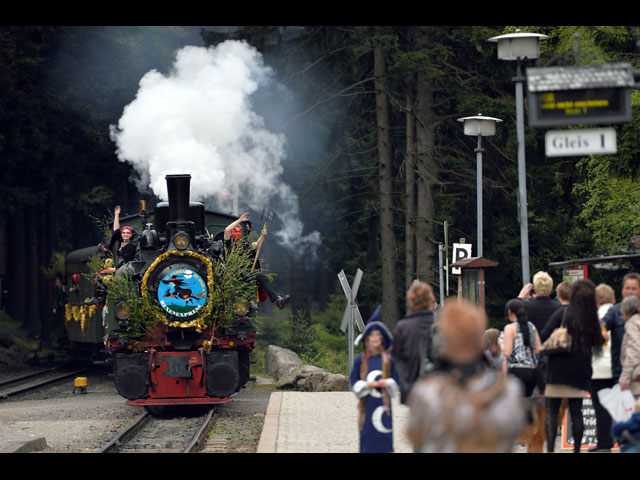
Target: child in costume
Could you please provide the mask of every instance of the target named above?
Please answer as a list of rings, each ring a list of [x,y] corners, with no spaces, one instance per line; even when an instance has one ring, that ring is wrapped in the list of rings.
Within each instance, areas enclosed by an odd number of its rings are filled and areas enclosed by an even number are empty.
[[[355,340],[355,346],[364,340],[365,350],[355,358],[350,375],[350,387],[359,400],[358,405],[359,417],[360,453],[393,453],[393,438],[391,400],[399,391],[399,379],[395,361],[388,351],[391,345],[392,335],[382,322],[369,320],[364,331]]]

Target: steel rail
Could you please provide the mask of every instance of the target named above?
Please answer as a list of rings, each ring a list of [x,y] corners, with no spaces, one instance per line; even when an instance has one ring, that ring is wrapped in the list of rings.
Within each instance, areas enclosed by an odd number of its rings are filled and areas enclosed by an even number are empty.
[[[2,387],[34,377],[43,374],[53,372],[56,368],[50,368],[30,373],[20,376],[0,381],[0,387]]]
[[[51,378],[45,379],[39,382],[16,388],[16,389],[3,392],[0,392],[0,399],[5,399],[12,395],[16,395],[16,394],[39,388],[49,384],[54,383],[58,381],[78,374],[83,372],[88,369],[81,369],[79,370],[65,373]]]
[[[95,453],[111,453],[118,452],[119,445],[133,435],[149,421],[149,412],[145,409],[135,420],[133,423],[124,428],[108,443]]]
[[[211,408],[204,421],[200,428],[196,432],[192,440],[191,441],[181,453],[195,453],[200,450],[204,441],[205,437],[208,432],[213,416],[214,409]]]

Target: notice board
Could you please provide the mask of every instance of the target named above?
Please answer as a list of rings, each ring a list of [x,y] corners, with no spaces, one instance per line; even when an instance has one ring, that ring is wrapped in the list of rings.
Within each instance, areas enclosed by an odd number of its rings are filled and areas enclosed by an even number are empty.
[[[583,436],[581,446],[581,450],[585,450],[596,446],[597,442],[596,420],[595,411],[591,397],[587,392],[587,397],[583,399],[582,409],[583,421],[584,425]],[[575,443],[572,432],[572,425],[568,409],[564,416],[562,424],[562,449],[568,449],[573,450]],[[618,449],[617,443],[613,449]]]

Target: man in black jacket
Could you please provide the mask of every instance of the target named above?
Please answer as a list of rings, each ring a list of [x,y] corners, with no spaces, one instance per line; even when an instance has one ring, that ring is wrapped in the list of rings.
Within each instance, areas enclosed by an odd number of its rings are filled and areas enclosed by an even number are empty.
[[[517,298],[525,299],[525,309],[527,314],[528,320],[533,323],[539,333],[543,330],[552,314],[561,307],[560,303],[551,297],[553,286],[553,280],[547,272],[539,271],[533,276],[533,284],[529,283],[524,286]]]
[[[421,347],[432,342],[431,334],[435,319],[433,313],[437,305],[432,289],[426,282],[414,281],[407,294],[408,315],[399,321],[394,330],[391,353],[398,363],[400,372],[401,402],[405,404],[412,386],[419,376],[424,359],[421,353]]]

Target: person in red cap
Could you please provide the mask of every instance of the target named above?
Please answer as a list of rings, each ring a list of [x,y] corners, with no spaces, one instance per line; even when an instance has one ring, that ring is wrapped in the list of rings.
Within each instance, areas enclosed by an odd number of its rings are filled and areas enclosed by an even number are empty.
[[[232,241],[236,243],[240,242],[243,236],[241,224],[245,223],[250,226],[249,216],[249,212],[244,212],[238,219],[231,223],[225,228],[223,237],[225,244],[225,249],[227,252],[231,251],[232,245]],[[267,294],[272,303],[275,303],[281,310],[286,306],[290,299],[290,295],[283,296],[278,293],[269,279],[263,272],[259,271],[255,277],[259,285]],[[255,250],[259,244],[259,240],[248,245],[251,250]],[[267,232],[264,228],[261,233],[261,237],[266,236]],[[259,261],[256,266],[259,270]]]
[[[114,208],[114,216],[113,233],[107,250],[101,243],[98,245],[106,257],[110,256],[116,243],[120,241],[117,253],[119,260],[114,270],[135,259],[137,248],[137,234],[133,228],[129,226],[124,226],[120,227],[120,221],[119,217],[121,209],[119,205]],[[100,296],[101,291],[96,281],[96,287],[94,294],[90,300],[83,303],[86,305],[100,305],[105,299]]]
[[[124,226],[120,227],[119,215],[121,210],[119,205],[115,207],[114,214],[113,234],[109,245],[108,250],[111,251],[118,240],[120,243],[117,253],[120,260],[118,263],[117,268],[134,259],[137,248],[137,234],[133,228],[129,226]]]

